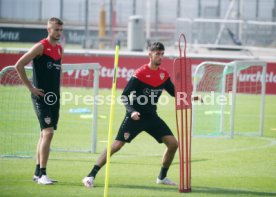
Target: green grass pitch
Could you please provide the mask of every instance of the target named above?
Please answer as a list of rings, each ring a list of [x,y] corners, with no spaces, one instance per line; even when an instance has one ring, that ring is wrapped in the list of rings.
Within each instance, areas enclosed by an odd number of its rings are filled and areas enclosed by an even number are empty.
[[[267,95],[266,100],[264,131],[264,137],[236,136],[232,139],[226,138],[214,138],[194,137],[192,143],[192,192],[188,194],[180,194],[177,187],[156,185],[155,181],[160,169],[161,158],[165,148],[164,144],[158,144],[151,137],[144,133],[137,137],[131,144],[127,144],[122,150],[112,157],[111,164],[109,186],[109,196],[116,197],[155,197],[200,196],[254,196],[276,196],[276,111],[275,96]],[[100,171],[96,179],[95,188],[91,189],[84,188],[81,182],[82,178],[87,175],[99,155],[103,151],[107,144],[109,105],[99,105],[99,111],[97,141],[97,153],[52,151],[50,155],[48,166],[48,175],[59,181],[56,185],[45,186],[39,185],[31,181],[35,165],[34,151],[39,131],[38,124],[30,100],[30,96],[25,88],[14,88],[2,86],[0,90],[1,102],[1,122],[0,126],[1,146],[0,153],[21,149],[21,147],[12,147],[8,145],[14,140],[22,139],[22,145],[26,142],[28,158],[18,158],[0,157],[0,196],[42,196],[57,196],[61,197],[78,196],[103,196],[105,173],[105,167]],[[80,118],[80,114],[72,114],[68,112],[74,105],[68,103],[61,107],[60,122],[52,142],[53,149],[60,150],[72,149],[79,150],[89,150],[91,143],[91,118]],[[174,102],[171,98],[169,104],[158,106],[159,115],[164,119],[176,134],[175,127]],[[117,104],[115,108],[115,115],[113,136],[115,136],[125,112],[123,105]],[[167,175],[173,180],[179,182],[179,160],[177,155]],[[254,102],[250,98],[242,111],[254,110]],[[76,94],[86,95],[90,93],[71,89],[63,89],[63,91],[70,91]],[[99,93],[104,96],[110,94],[110,90],[101,89]],[[86,107],[91,109],[93,107],[85,105],[80,101],[78,108]],[[12,99],[18,101],[11,106]],[[117,97],[122,92],[117,91]],[[15,120],[18,116],[22,118]],[[21,110],[16,112],[16,108]],[[3,136],[13,136],[8,138]],[[242,125],[246,126],[247,122]]]

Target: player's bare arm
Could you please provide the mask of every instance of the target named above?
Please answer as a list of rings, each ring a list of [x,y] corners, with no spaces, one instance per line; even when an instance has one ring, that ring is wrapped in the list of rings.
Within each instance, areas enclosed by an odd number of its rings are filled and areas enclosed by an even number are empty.
[[[15,67],[21,79],[26,86],[30,91],[32,93],[36,96],[44,96],[43,90],[42,89],[38,89],[32,85],[30,81],[28,80],[24,67],[36,57],[41,55],[43,51],[43,45],[39,43],[35,45],[32,48],[20,58],[15,65]]]

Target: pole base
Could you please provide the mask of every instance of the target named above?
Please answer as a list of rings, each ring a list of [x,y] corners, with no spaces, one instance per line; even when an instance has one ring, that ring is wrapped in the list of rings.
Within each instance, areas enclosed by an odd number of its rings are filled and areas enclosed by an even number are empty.
[[[182,193],[187,193],[191,192],[191,188],[186,188],[188,189],[179,189],[179,192]]]

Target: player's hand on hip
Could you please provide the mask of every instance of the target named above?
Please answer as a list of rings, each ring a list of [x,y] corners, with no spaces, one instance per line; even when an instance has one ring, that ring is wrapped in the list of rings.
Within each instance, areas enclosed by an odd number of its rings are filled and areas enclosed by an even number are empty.
[[[135,111],[131,113],[131,118],[134,120],[139,120],[140,118],[140,113],[136,111]]]
[[[43,89],[39,89],[35,87],[32,87],[30,90],[32,94],[36,96],[37,97],[42,96],[43,98],[44,94],[44,90]]]

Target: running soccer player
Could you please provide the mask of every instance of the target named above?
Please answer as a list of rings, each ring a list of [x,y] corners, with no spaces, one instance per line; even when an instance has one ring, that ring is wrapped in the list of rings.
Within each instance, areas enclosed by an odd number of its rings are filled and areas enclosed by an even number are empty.
[[[160,173],[156,180],[156,184],[176,185],[176,183],[167,178],[167,172],[172,162],[178,147],[178,143],[170,129],[167,125],[158,115],[156,106],[159,98],[164,88],[171,96],[174,96],[174,86],[170,79],[168,72],[160,67],[164,54],[165,49],[163,44],[159,42],[154,42],[149,49],[149,58],[150,62],[136,70],[126,86],[122,94],[122,100],[126,108],[126,115],[123,120],[116,138],[111,147],[111,155],[117,152],[124,146],[126,142],[129,143],[140,133],[144,131],[153,137],[159,143],[164,143],[167,147],[164,153]],[[82,180],[85,187],[93,187],[95,178],[98,172],[106,163],[107,151],[106,149],[99,157],[90,173]],[[129,97],[132,96],[132,101]]]
[[[41,130],[40,137],[37,145],[36,158],[36,169],[32,180],[41,184],[52,184],[54,181],[47,176],[46,167],[49,155],[50,146],[52,138],[53,138],[54,130],[56,130],[59,117],[60,102],[59,104],[60,93],[61,60],[63,54],[63,50],[61,46],[58,42],[61,37],[63,29],[63,22],[59,19],[54,17],[49,19],[47,24],[48,36],[44,39],[37,43],[26,53],[18,60],[15,66],[19,76],[31,93],[31,96],[35,112],[39,121]],[[33,85],[28,79],[24,68],[31,60],[33,67]]]

